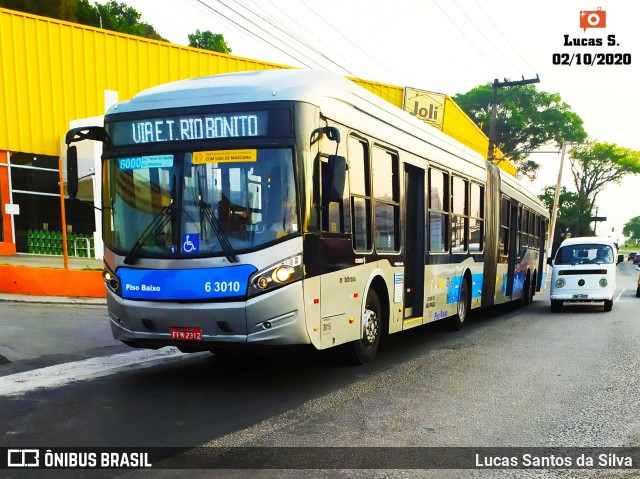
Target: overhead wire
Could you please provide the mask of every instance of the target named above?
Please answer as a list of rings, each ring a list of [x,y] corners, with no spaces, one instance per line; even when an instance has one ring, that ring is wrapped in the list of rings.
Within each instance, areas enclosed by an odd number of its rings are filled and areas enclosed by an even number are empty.
[[[307,62],[314,63],[318,68],[318,66],[322,67],[320,63],[308,55],[308,53],[302,51],[297,47],[290,44],[282,38],[280,38],[269,31],[261,25],[232,7],[228,4],[221,0],[215,0],[222,5],[245,21],[246,21],[253,25],[257,28],[277,41],[283,44],[305,58]],[[298,57],[296,61],[298,61],[304,64]],[[295,58],[290,53],[289,57]],[[257,16],[262,20],[264,19]],[[313,67],[306,65],[310,68]]]
[[[310,69],[314,68],[312,66],[295,57],[288,52],[276,45],[270,41],[260,36],[256,33],[252,31],[248,28],[233,20],[226,15],[220,12],[202,0],[194,0],[212,12],[216,14],[230,22],[246,32],[252,35],[261,40],[267,44],[308,68]]]
[[[251,10],[237,0],[229,0],[235,3],[240,7],[246,10],[251,14],[257,17],[262,21],[268,24],[305,48],[312,52],[322,59],[327,61],[350,75],[354,75],[349,69],[330,58],[301,37],[297,35],[281,23],[274,19],[265,17],[265,12],[259,13],[255,10]],[[256,10],[261,10],[258,6]]]
[[[479,0],[474,0],[474,1],[482,12],[492,25],[493,27],[500,35],[522,61],[533,71],[538,71],[533,67],[528,62],[519,52],[513,45],[491,18],[484,9],[478,1]]]
[[[498,73],[500,70],[485,54],[466,34],[458,25],[449,15],[439,4],[437,0],[433,0],[433,2],[437,7],[447,18],[451,23],[458,31],[469,43]]]
[[[195,2],[208,11],[219,16],[236,27],[241,29],[274,48],[308,68],[314,68],[308,63],[311,62],[325,70],[329,70],[316,60],[312,59],[309,55],[302,52],[297,48],[277,37],[257,22],[264,22],[274,28],[278,31],[283,33],[306,49],[319,56],[355,79],[361,79],[361,76],[352,72],[350,68],[345,66],[330,58],[306,41],[302,40],[299,36],[289,30],[280,23],[266,18],[242,5],[240,6],[259,19],[255,21],[233,8],[228,4],[221,0],[216,1],[244,21],[248,22],[260,31],[282,43],[285,47],[281,48],[254,31],[249,29],[203,0],[195,0]],[[384,92],[383,90],[374,80],[368,87]],[[306,59],[306,61],[301,60],[297,55],[285,50],[284,48],[291,48],[299,55],[303,55]],[[333,26],[311,9],[311,11],[323,21],[335,29]],[[368,56],[368,54],[354,44],[361,51]],[[237,0],[229,0],[233,1],[238,4]],[[291,17],[287,15],[287,17],[294,21]],[[306,4],[305,7],[309,8]],[[345,39],[349,40],[342,35]]]
[[[259,42],[280,52],[306,68],[339,69],[341,73],[349,75],[357,79],[363,79],[360,67],[343,58],[310,31],[306,31],[304,37],[297,33],[288,25],[295,25],[298,21],[270,0],[265,0],[281,16],[273,15],[252,0],[241,2],[237,0],[214,0],[222,7],[215,7],[210,0],[192,0],[193,4],[207,15],[216,18],[237,31],[251,43]],[[402,84],[406,82],[350,39],[304,0],[299,0],[299,4],[365,56],[395,78]],[[467,41],[496,71],[501,71],[492,60],[465,32],[437,0],[432,0],[436,6]],[[461,7],[458,2],[454,0],[454,5],[500,56],[507,63],[515,70],[519,70],[493,43]],[[505,41],[524,63],[533,69],[495,24],[484,9],[474,0],[482,12]]]
[[[377,60],[346,36],[339,30],[334,27],[331,23],[326,21],[322,16],[308,5],[304,0],[300,0],[300,4],[307,8],[309,11],[343,38],[367,57],[374,62],[388,73],[398,80],[401,84],[405,84],[404,80],[400,79],[395,73],[390,70],[384,65]]]
[[[456,0],[452,0],[454,5],[461,11],[464,16],[473,26],[487,42],[510,66],[515,70],[519,70],[494,44],[484,33],[476,24],[474,20],[466,13],[464,9],[462,9]]]
[[[226,25],[231,29],[237,32],[239,36],[240,36],[253,45],[257,47],[262,47],[264,43],[262,40],[258,41],[253,35],[248,35],[245,29],[241,28],[238,24],[235,24],[228,19],[212,13],[211,10],[205,7],[197,0],[190,0],[191,4],[204,15],[215,21],[220,22]],[[200,17],[195,17],[187,7],[183,11],[198,23],[202,23],[203,19]]]
[[[328,57],[324,51],[320,50],[300,36],[288,28],[272,15],[265,10],[259,7],[256,3],[251,0],[247,0],[265,15],[269,15],[273,22],[280,23],[280,26],[288,31],[290,35],[302,44],[306,46],[321,57],[326,59],[333,64],[337,66],[349,74],[357,77],[358,75],[352,72],[354,65],[345,66],[344,62],[351,63],[343,57],[310,31],[308,30],[304,33],[312,37],[317,42],[324,47],[325,50],[329,50],[336,56],[340,57],[341,61],[339,62]],[[289,20],[291,24],[295,24],[299,22],[270,0],[263,0],[270,4],[271,6]]]

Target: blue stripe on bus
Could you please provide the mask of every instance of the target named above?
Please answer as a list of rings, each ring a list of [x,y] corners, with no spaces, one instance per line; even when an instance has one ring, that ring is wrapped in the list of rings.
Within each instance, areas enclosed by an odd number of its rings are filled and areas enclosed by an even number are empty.
[[[516,272],[514,275],[513,290],[513,294],[519,293],[523,290],[526,277],[526,272]],[[508,275],[503,273],[503,279],[502,292],[506,297],[506,292]]]
[[[239,266],[193,269],[156,270],[121,267],[116,271],[121,281],[122,297],[126,299],[145,300],[193,300],[222,299],[246,296],[249,277],[258,269],[251,265],[237,265]]]
[[[463,276],[454,276],[451,281],[451,286],[449,289],[447,297],[447,304],[455,303],[458,301],[459,297],[460,286],[462,281]],[[481,297],[482,292],[483,274],[476,274],[472,276],[472,286],[471,295],[472,299]]]

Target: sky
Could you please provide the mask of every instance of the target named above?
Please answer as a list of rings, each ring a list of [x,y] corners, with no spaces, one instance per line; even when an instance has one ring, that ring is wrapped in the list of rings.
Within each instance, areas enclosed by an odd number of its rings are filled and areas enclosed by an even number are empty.
[[[188,35],[198,30],[222,33],[234,55],[306,68],[328,70],[348,76],[442,93],[452,96],[497,79],[501,81],[540,78],[538,89],[559,94],[583,120],[588,139],[640,150],[640,97],[637,93],[640,75],[640,2],[633,0],[452,0],[326,0],[319,2],[308,0],[124,0],[142,14],[141,20],[151,24],[165,38],[173,43],[188,45]],[[597,199],[597,216],[607,216],[607,221],[596,225],[596,233],[621,241],[623,224],[640,213],[640,174],[623,180],[622,184],[609,186]],[[536,194],[557,181],[560,159],[559,149],[551,146],[530,157],[543,166],[535,182],[524,182]],[[575,192],[568,156],[563,167],[562,185]],[[619,64],[580,64],[598,56]],[[557,64],[569,58],[572,64]]]

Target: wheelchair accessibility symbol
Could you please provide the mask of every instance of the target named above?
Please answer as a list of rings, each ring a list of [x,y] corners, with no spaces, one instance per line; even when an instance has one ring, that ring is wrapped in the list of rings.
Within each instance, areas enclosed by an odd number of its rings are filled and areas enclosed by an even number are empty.
[[[195,233],[196,234],[182,234],[182,253],[191,254],[199,252],[199,234]]]

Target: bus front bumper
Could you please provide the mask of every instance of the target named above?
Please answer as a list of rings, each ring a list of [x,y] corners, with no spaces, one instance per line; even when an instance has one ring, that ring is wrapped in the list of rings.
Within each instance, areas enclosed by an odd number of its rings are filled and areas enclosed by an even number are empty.
[[[113,337],[131,346],[155,349],[166,346],[175,346],[183,350],[197,351],[242,344],[265,345],[282,345],[311,344],[305,321],[302,280],[270,292],[242,301],[208,302],[162,302],[126,300],[107,290],[107,301]],[[195,339],[175,339],[175,330],[201,333],[188,335]]]

